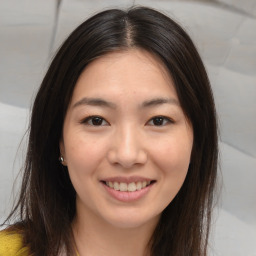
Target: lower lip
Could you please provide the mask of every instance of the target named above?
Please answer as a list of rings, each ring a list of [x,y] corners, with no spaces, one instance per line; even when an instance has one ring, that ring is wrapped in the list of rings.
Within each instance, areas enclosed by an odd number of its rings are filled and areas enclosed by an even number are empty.
[[[113,197],[117,200],[124,202],[129,202],[138,200],[145,196],[150,190],[154,183],[149,185],[146,187],[140,190],[131,192],[124,192],[116,190],[107,186],[106,184],[102,183],[107,192]]]

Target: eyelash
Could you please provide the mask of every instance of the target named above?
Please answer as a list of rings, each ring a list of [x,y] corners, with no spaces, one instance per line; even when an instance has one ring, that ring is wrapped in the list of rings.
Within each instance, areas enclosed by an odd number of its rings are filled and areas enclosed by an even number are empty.
[[[103,122],[106,122],[105,126],[107,124],[109,124],[105,119],[100,116],[89,116],[87,117],[84,119],[83,119],[81,123],[84,124],[94,126],[102,126],[102,123],[100,125],[96,125],[91,122],[93,122],[93,118],[95,120],[97,118],[101,120]],[[90,121],[91,123],[89,123]]]
[[[103,117],[99,116],[89,116],[87,117],[80,122],[83,124],[84,124],[92,126],[102,126],[109,125],[109,124]],[[174,122],[173,120],[168,117],[159,115],[160,116],[155,116],[150,119],[146,124],[150,124],[148,123],[152,122],[154,123],[149,125],[153,126],[164,126],[168,124],[173,124]],[[153,122],[157,120],[155,119],[161,119],[161,122],[164,122],[164,124],[157,125]],[[93,118],[95,122],[97,118],[100,123],[99,125],[93,124]],[[102,125],[102,122],[104,122],[107,124]],[[92,123],[89,123],[90,122]]]
[[[159,115],[161,116],[156,116],[150,119],[147,123],[152,122],[157,119],[160,119],[164,122],[166,123],[163,125],[159,124],[161,125],[157,125],[153,123],[152,126],[164,126],[168,124],[173,124],[174,122],[173,120],[168,117],[164,116],[163,116]]]

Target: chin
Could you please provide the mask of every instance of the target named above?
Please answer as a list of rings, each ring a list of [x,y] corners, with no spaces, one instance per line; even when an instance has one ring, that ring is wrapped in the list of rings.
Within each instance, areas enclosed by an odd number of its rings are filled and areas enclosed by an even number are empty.
[[[148,216],[141,214],[138,212],[134,214],[133,212],[133,214],[130,212],[125,212],[127,213],[116,214],[112,217],[114,218],[107,218],[106,220],[113,226],[117,228],[125,228],[130,229],[137,228],[141,227],[145,225],[149,225],[149,223],[155,226],[157,223],[159,219],[159,216]]]

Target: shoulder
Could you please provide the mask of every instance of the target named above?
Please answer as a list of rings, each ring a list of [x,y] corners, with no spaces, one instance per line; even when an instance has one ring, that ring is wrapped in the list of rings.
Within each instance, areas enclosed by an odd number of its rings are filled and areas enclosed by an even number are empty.
[[[24,247],[23,246],[22,240],[22,236],[21,234],[9,231],[0,231],[0,256],[28,256],[29,254],[28,248]]]

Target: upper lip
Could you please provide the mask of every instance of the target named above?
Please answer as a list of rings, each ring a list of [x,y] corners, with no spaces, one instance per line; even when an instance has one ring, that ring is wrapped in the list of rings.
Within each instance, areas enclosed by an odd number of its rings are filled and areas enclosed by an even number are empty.
[[[132,176],[128,177],[120,176],[116,176],[114,177],[110,177],[103,179],[101,179],[101,181],[106,182],[112,182],[125,183],[129,184],[127,183],[138,182],[148,181],[152,181],[155,179],[152,179],[140,176]]]

